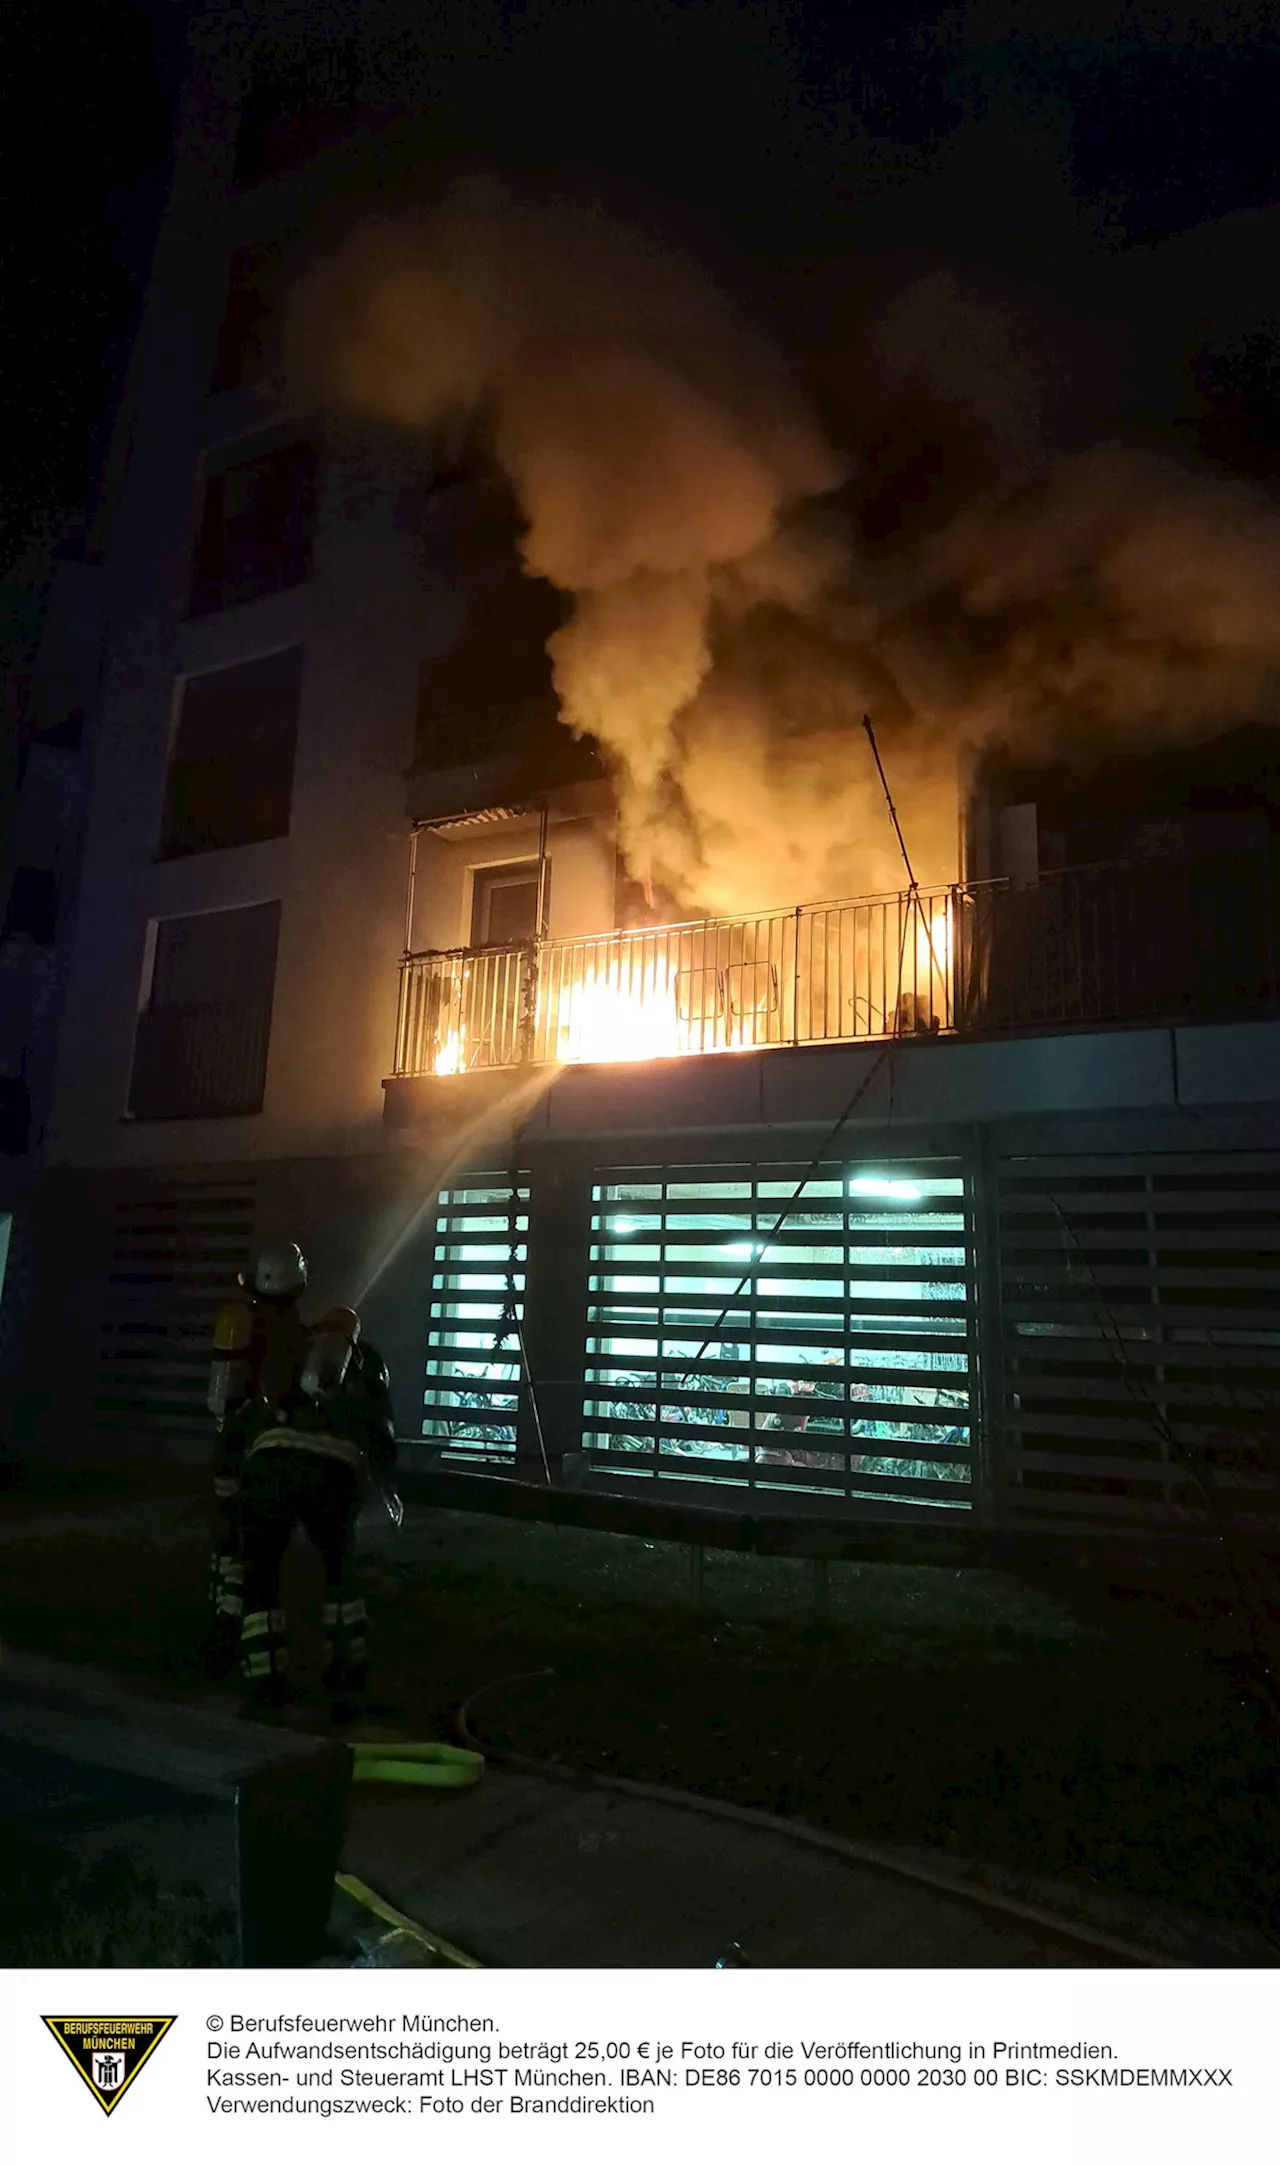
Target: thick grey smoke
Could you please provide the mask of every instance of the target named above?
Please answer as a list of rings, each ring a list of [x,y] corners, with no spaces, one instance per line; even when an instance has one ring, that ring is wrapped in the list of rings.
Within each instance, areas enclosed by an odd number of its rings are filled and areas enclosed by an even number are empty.
[[[642,873],[667,880],[697,901],[703,828],[732,818],[723,777],[709,776],[710,744],[691,766],[687,758],[688,717],[713,669],[712,629],[718,583],[763,561],[790,507],[833,488],[843,470],[772,355],[735,323],[722,301],[683,270],[588,216],[526,209],[484,189],[459,197],[423,226],[361,238],[313,283],[302,319],[323,326],[326,387],[350,403],[411,423],[434,427],[462,410],[481,411],[526,523],[521,545],[526,568],[574,597],[572,616],[551,644],[554,677],[565,724],[599,739],[618,777],[623,848]],[[813,574],[798,557],[789,573],[796,608],[815,600]],[[759,737],[745,717],[738,760],[759,769]]]
[[[954,874],[958,753],[993,739],[1036,747],[1177,733],[1277,712],[1280,628],[1274,608],[1280,523],[1258,496],[1114,446],[1038,462],[1035,418],[1049,392],[1016,399],[1016,318],[970,325],[952,280],[910,284],[863,334],[881,385],[896,382],[900,409],[949,414],[938,440],[968,489],[934,490],[929,517],[913,516],[910,486],[874,530],[875,451],[849,416],[850,456],[833,450],[780,362],[692,272],[590,215],[516,205],[495,189],[467,191],[425,221],[361,234],[312,278],[296,310],[302,345],[328,396],[418,428],[480,413],[524,515],[524,564],[574,600],[550,653],[564,723],[600,740],[618,781],[622,843],[634,869],[674,890],[688,906],[726,913],[899,886],[903,873],[859,722],[873,710],[918,876],[929,881]]]
[[[1039,484],[957,519],[922,553],[914,606],[937,593],[953,595],[980,641],[983,628],[1001,627],[996,653],[966,671],[965,697],[979,700],[985,729],[1017,741],[1047,735],[1061,743],[1091,736],[1119,742],[1134,736],[1182,737],[1244,718],[1275,716],[1280,688],[1280,520],[1265,499],[1247,485],[1176,468],[1151,456],[1109,445],[1062,461]]]

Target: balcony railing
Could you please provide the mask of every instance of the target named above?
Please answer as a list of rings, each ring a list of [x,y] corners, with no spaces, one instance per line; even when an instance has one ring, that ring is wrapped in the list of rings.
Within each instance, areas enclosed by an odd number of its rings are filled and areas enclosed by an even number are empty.
[[[926,1034],[1016,1029],[1040,1025],[1246,1013],[1276,1006],[1274,904],[1268,860],[1259,853],[1220,859],[1078,868],[1046,875],[1034,886],[974,883],[697,923],[503,947],[408,954],[402,960],[394,1074],[402,1077],[541,1063],[612,1061]]]

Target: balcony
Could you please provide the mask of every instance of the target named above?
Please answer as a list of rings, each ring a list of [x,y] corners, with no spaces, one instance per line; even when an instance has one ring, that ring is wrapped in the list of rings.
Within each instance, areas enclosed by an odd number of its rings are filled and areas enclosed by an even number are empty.
[[[1170,1022],[1269,1012],[1279,1005],[1275,962],[1275,896],[1267,854],[1246,852],[1210,859],[1073,868],[1045,875],[1032,887],[1001,880],[798,907],[794,910],[499,948],[408,953],[402,958],[394,1077],[454,1075],[531,1063],[610,1062],[924,1035],[956,1035],[1142,1020]]]

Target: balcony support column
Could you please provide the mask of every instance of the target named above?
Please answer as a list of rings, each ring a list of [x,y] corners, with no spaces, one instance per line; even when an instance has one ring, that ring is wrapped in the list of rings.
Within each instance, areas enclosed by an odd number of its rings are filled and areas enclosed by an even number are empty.
[[[564,1455],[582,1452],[584,1373],[591,1234],[591,1186],[589,1170],[558,1157],[534,1165],[530,1186],[524,1337],[528,1371],[520,1395],[515,1470],[520,1478],[541,1483],[545,1478],[541,1454],[544,1446],[552,1482],[560,1484]]]
[[[998,1529],[1006,1517],[1006,1444],[1008,1379],[1006,1369],[1001,1274],[1001,1251],[997,1152],[989,1126],[975,1128],[968,1159],[972,1221],[974,1343],[970,1350],[971,1371],[972,1469],[975,1514],[982,1524]]]
[[[415,823],[411,830],[406,892],[404,941],[404,952],[406,957],[413,952],[413,935],[416,893],[416,881],[419,838],[419,826]]]

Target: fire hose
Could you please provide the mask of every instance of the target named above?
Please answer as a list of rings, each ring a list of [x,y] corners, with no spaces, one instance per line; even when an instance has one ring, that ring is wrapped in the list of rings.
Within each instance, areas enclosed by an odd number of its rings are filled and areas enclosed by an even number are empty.
[[[484,1759],[480,1751],[432,1741],[399,1743],[353,1742],[353,1782],[386,1782],[437,1788],[461,1788],[476,1784],[483,1773]]]
[[[487,1761],[543,1779],[593,1788],[678,1809],[684,1809],[777,1834],[879,1872],[930,1888],[946,1896],[1076,1941],[1124,1962],[1143,1968],[1183,1968],[1178,1960],[1047,1908],[901,1856],[888,1849],[836,1835],[766,1812],[659,1784],[609,1775],[482,1744],[471,1728],[476,1702],[501,1688],[554,1676],[553,1669],[541,1669],[496,1679],[472,1692],[452,1720],[462,1744],[354,1742],[353,1782],[387,1782],[437,1788],[463,1788],[478,1783]],[[356,1877],[340,1873],[334,1877],[338,1888],[396,1931],[427,1949],[434,1960],[470,1969],[484,1966],[397,1909]]]
[[[654,1783],[600,1773],[481,1744],[471,1728],[471,1710],[483,1696],[514,1684],[552,1677],[555,1670],[546,1668],[501,1678],[476,1690],[456,1713],[454,1727],[466,1746],[495,1764],[544,1779],[593,1788],[667,1806],[681,1808],[777,1834],[879,1872],[931,1888],[941,1894],[1086,1945],[1138,1968],[1182,1968],[1182,1962],[1159,1951],[1136,1945],[1106,1931],[1056,1913],[1045,1906],[1017,1898],[901,1856],[887,1848],[839,1836],[778,1815]]]
[[[484,1967],[474,1958],[396,1909],[356,1876],[340,1873],[335,1875],[335,1885],[400,1935],[410,1939],[430,1952],[434,1959],[455,1967],[470,1968]]]
[[[434,1741],[403,1742],[353,1741],[352,1783],[390,1783],[429,1788],[461,1788],[476,1785],[484,1770],[484,1756],[477,1750]],[[399,1935],[425,1949],[434,1961],[465,1968],[481,1968],[478,1960],[398,1910],[356,1876],[340,1872],[335,1875],[335,1886]]]

